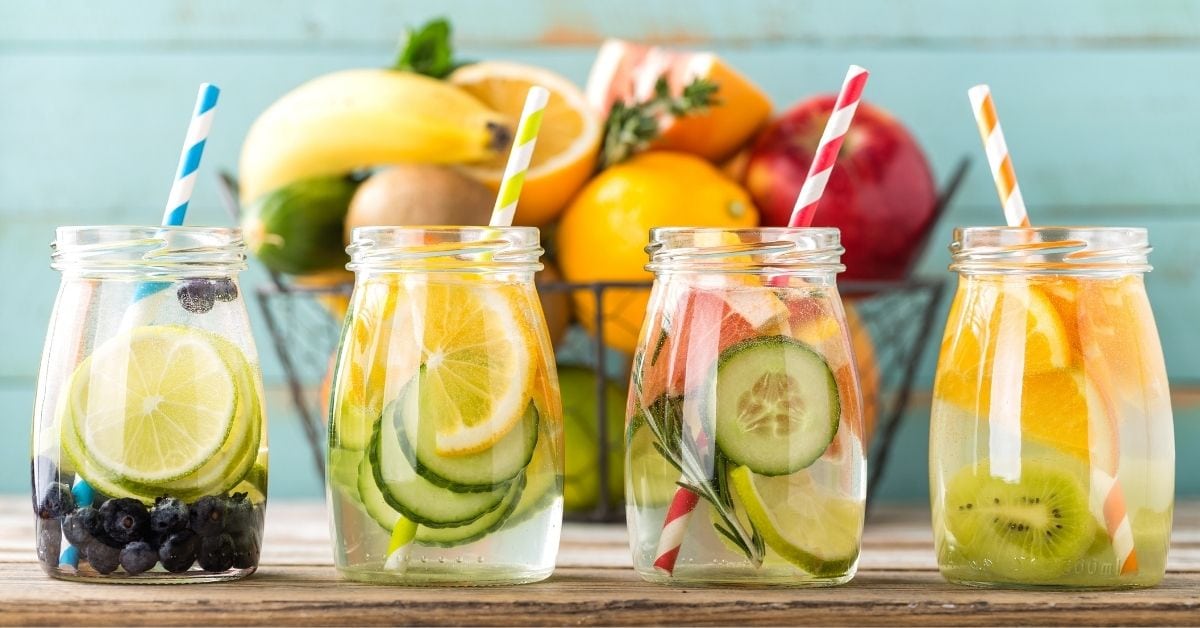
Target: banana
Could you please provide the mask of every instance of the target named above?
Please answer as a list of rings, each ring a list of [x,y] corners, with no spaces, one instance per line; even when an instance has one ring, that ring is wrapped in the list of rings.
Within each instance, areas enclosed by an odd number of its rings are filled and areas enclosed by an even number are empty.
[[[363,168],[393,163],[465,163],[489,160],[508,147],[512,134],[512,122],[458,87],[422,75],[385,69],[354,69],[324,75],[299,86],[271,105],[252,125],[242,147],[239,169],[241,201],[246,204],[281,186],[312,176],[340,174]]]

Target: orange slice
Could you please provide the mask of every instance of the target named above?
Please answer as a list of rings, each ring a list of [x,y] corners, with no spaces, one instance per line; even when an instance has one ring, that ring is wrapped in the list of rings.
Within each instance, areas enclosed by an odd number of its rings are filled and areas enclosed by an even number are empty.
[[[535,84],[547,88],[552,94],[543,117],[530,167],[527,172],[515,220],[517,224],[541,226],[553,221],[593,172],[601,138],[601,120],[588,105],[580,89],[562,76],[540,68],[507,62],[480,62],[456,70],[447,80],[473,95],[491,108],[516,120],[520,117],[528,89]],[[507,158],[506,153],[483,163],[460,167],[463,171],[498,191]]]

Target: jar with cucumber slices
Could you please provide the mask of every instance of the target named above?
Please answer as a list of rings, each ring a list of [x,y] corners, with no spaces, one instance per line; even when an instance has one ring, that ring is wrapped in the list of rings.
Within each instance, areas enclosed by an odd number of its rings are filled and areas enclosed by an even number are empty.
[[[562,412],[549,337],[533,281],[541,251],[537,229],[516,227],[356,228],[350,249],[356,282],[337,357],[330,404],[328,490],[336,566],[342,575],[353,580],[403,584],[497,585],[539,581],[551,573],[557,553],[562,514]]]
[[[256,352],[236,276],[245,266],[244,246],[238,230],[194,227],[65,227],[58,229],[51,260],[63,276],[45,345],[35,404],[31,470],[38,553],[46,573],[58,578],[88,581],[164,583],[233,580],[253,573],[258,565],[265,505],[267,450],[261,380]]]
[[[847,324],[835,282],[842,250],[837,229],[783,228],[742,229],[664,228],[652,230],[648,250],[655,281],[631,376],[627,421],[626,499],[634,567],[645,580],[690,585],[737,584],[819,586],[846,583],[855,573],[863,525],[865,492],[862,403]]]

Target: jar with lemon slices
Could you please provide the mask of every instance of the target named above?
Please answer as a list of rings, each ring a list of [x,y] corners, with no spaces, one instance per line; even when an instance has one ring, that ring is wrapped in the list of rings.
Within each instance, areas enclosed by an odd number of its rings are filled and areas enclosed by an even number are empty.
[[[533,279],[541,252],[538,230],[526,227],[366,227],[355,229],[350,250],[356,281],[336,363],[330,405],[328,485],[336,568],[351,580],[404,584],[495,585],[538,581],[551,574],[557,553],[562,512],[562,415],[552,349]]]
[[[934,532],[941,571],[950,581],[980,586],[1098,588],[1150,586],[1164,576],[1173,505],[1174,463],[1172,412],[1161,346],[1143,281],[1150,249],[1144,228],[1003,228],[981,227],[956,230],[951,250],[960,285],[950,310],[934,384],[930,444],[930,471]]]
[[[63,276],[45,345],[35,404],[31,465],[38,554],[48,575],[86,581],[171,583],[238,579],[254,572],[258,564],[266,495],[267,451],[260,371],[236,274],[245,267],[244,247],[238,230],[194,227],[60,227],[53,245],[53,265]]]

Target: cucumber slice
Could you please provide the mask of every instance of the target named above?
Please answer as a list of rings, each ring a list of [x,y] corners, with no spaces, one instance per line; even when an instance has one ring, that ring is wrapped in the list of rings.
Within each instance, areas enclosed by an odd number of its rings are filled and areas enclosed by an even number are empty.
[[[375,429],[367,458],[376,484],[385,503],[408,519],[429,527],[459,526],[475,520],[498,507],[508,491],[508,484],[503,484],[488,492],[459,493],[433,484],[418,474],[401,451],[400,440],[392,421],[380,421]]]
[[[359,462],[357,480],[357,497],[367,514],[389,533],[393,530],[397,522],[404,516],[391,506],[376,482],[373,467],[370,460],[370,456],[363,455]]]
[[[539,412],[531,401],[519,422],[492,447],[474,454],[446,456],[436,452],[436,422],[432,420],[420,420],[421,416],[434,416],[445,409],[424,407],[420,394],[412,394],[416,386],[408,386],[398,402],[385,409],[384,422],[394,424],[396,430],[402,434],[401,446],[410,463],[417,473],[433,484],[458,492],[492,492],[505,485],[524,469],[530,461],[538,441]]]
[[[524,473],[510,483],[508,491],[500,505],[494,510],[463,526],[443,528],[418,527],[415,539],[419,544],[443,547],[451,547],[470,543],[482,538],[503,526],[516,507],[520,500],[525,484]]]
[[[835,378],[824,359],[805,344],[787,336],[767,336],[753,338],[733,345],[721,353],[716,370],[715,389],[716,442],[722,453],[737,465],[744,465],[757,474],[769,476],[787,475],[809,466],[823,454],[835,436],[840,420],[840,402]]]

